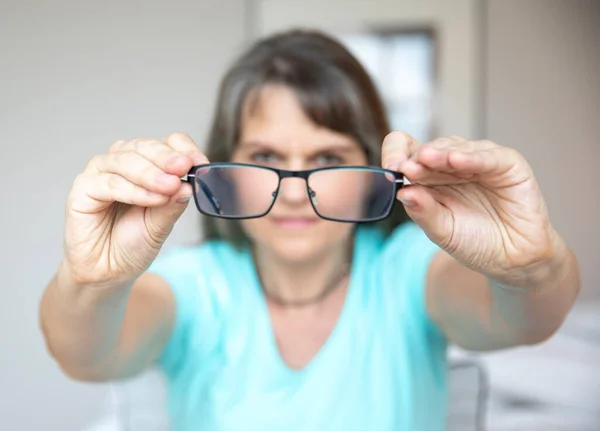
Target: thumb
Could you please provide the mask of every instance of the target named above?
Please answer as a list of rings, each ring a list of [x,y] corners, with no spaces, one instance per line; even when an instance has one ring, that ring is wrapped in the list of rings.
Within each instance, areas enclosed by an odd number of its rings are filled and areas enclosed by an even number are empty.
[[[186,209],[192,196],[192,188],[190,184],[183,181],[177,193],[174,193],[166,204],[161,206],[147,208],[146,219],[146,224],[148,231],[152,238],[161,240],[159,242],[164,242],[172,230],[176,222]]]
[[[408,134],[401,131],[394,131],[386,136],[382,144],[381,156],[382,162],[382,167],[397,171],[400,165],[411,157],[417,150],[419,146],[419,142]]]
[[[452,237],[453,227],[454,222],[452,212],[444,205],[436,200],[434,196],[435,190],[419,185],[411,184],[400,189],[397,194],[397,198],[403,203],[406,211],[410,218],[420,226],[429,238],[429,239],[442,248],[445,248],[449,243]]]

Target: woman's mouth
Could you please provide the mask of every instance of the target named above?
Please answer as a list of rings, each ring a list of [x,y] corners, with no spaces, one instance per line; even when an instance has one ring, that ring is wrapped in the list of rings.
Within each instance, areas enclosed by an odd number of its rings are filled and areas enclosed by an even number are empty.
[[[312,217],[273,217],[272,220],[276,225],[282,228],[289,229],[301,229],[309,227],[315,224],[318,220],[318,218]]]

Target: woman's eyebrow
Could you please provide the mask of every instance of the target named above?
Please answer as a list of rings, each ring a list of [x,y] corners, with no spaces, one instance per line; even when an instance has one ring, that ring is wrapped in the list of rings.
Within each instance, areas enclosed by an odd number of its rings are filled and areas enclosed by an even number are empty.
[[[340,141],[340,142],[333,141],[320,144],[308,145],[304,146],[304,149],[311,153],[315,153],[331,151],[342,152],[350,152],[360,150],[356,146],[349,142]],[[282,150],[281,145],[273,142],[254,140],[249,140],[240,142],[239,148],[249,149],[260,149],[264,150],[267,149],[276,152],[281,152]]]
[[[341,152],[352,152],[358,150],[358,148],[352,144],[348,143],[334,142],[336,143],[328,143],[320,145],[315,145],[314,147],[310,146],[310,151],[315,153],[322,152],[330,151]]]
[[[239,147],[249,148],[270,149],[276,150],[277,149],[281,146],[276,144],[276,143],[264,141],[250,140],[246,141],[241,141],[239,145]]]

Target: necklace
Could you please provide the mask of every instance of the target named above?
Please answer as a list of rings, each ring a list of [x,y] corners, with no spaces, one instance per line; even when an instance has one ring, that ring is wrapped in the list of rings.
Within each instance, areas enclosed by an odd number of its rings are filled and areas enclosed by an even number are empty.
[[[278,295],[267,292],[261,280],[261,287],[266,297],[272,301],[283,307],[290,308],[298,308],[308,306],[319,302],[326,298],[330,294],[343,283],[341,283],[349,274],[349,269],[347,266],[329,283],[328,283],[321,293],[312,298],[303,299],[294,301],[295,300],[286,300]]]

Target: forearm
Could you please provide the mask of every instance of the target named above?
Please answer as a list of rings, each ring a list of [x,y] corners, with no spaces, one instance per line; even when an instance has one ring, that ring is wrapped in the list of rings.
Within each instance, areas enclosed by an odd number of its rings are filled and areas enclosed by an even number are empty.
[[[565,247],[552,260],[529,272],[525,272],[513,282],[507,283],[493,280],[489,280],[489,285],[491,301],[491,320],[496,330],[506,335],[509,340],[514,340],[520,344],[530,344],[543,341],[552,335],[562,324],[573,304],[580,289],[580,283],[579,270],[576,258],[571,251]]]
[[[545,340],[559,328],[571,308],[580,288],[579,272],[577,262],[573,254],[564,246],[551,259],[535,268],[520,271],[502,279],[511,281],[503,284],[464,266],[442,251],[434,260],[428,286],[427,303],[430,315],[450,341],[465,349],[479,351],[485,351],[537,343]]]
[[[44,293],[40,306],[40,323],[49,350],[65,372],[75,378],[94,378],[94,374],[101,374],[103,369],[110,367],[117,355],[121,329],[123,324],[128,298],[131,288],[127,286],[98,287],[92,286],[77,286],[70,281],[67,272],[59,269]]]

